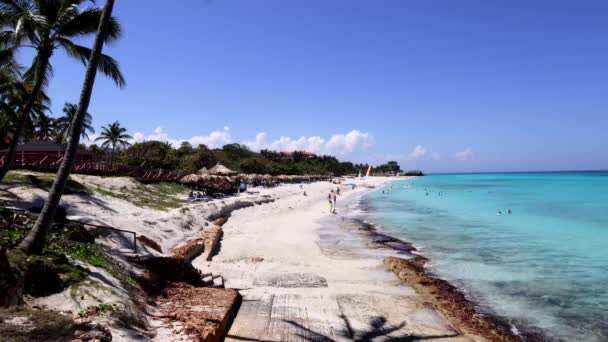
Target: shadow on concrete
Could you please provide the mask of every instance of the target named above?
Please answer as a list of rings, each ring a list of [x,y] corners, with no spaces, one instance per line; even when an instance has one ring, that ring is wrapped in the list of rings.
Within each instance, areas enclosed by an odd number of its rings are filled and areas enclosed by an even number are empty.
[[[407,324],[405,322],[395,325],[388,323],[385,317],[379,316],[370,318],[368,325],[365,329],[359,330],[354,329],[350,321],[347,316],[341,314],[340,318],[344,321],[344,326],[335,333],[342,340],[349,340],[357,342],[372,341],[399,342],[409,342],[447,338],[460,336],[460,334],[438,335],[430,335],[424,336],[404,333],[399,331]],[[299,337],[301,341],[332,342],[337,341],[333,338],[317,332],[294,321],[290,320],[284,320],[284,322],[292,326],[296,331],[295,336]],[[273,342],[272,340],[268,340],[232,335],[228,335],[227,338],[244,341]]]

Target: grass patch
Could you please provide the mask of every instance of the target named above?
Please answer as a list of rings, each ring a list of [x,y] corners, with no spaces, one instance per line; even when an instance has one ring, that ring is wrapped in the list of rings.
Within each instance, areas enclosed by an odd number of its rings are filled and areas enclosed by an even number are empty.
[[[89,272],[85,269],[79,266],[71,264],[65,255],[46,251],[40,255],[26,255],[18,250],[11,250],[7,254],[10,263],[24,272],[24,276],[25,292],[34,296],[44,296],[59,292],[68,287],[79,283],[83,281],[87,278]]]
[[[50,253],[66,255],[87,264],[103,269],[116,278],[128,282],[133,283],[133,281],[120,265],[105,253],[103,248],[100,244],[71,241],[61,236],[53,235],[47,240],[47,245],[44,249],[44,253]]]
[[[79,317],[84,318],[101,315],[114,313],[118,311],[118,306],[115,304],[111,304],[102,303],[90,306],[83,310],[79,312]]]
[[[117,262],[106,254],[102,246],[94,242],[93,238],[76,233],[81,232],[86,233],[85,229],[80,224],[71,223],[64,226],[53,225],[48,233],[46,243],[41,255],[27,256],[16,250],[9,251],[9,260],[24,270],[41,270],[48,271],[50,279],[55,282],[55,290],[61,283],[61,287],[66,287],[84,280],[88,272],[80,267],[70,263],[68,257],[105,270],[117,279],[133,284],[133,280]],[[15,248],[27,236],[35,221],[35,216],[30,214],[0,208],[0,246],[10,250]],[[52,278],[51,273],[58,273],[60,279]],[[36,287],[33,292],[39,292]]]
[[[0,308],[0,340],[5,341],[23,342],[36,341],[68,341],[72,339],[76,328],[71,319],[56,312],[43,310],[36,310],[23,306],[19,306],[6,309]]]
[[[95,187],[95,191],[104,195],[124,200],[130,202],[139,207],[148,208],[165,211],[181,207],[187,202],[179,197],[186,198],[189,188],[180,184],[163,182],[157,184],[143,185],[139,185],[134,189],[127,191],[125,188],[124,192],[113,191],[99,187]]]
[[[2,181],[6,183],[23,186],[32,186],[49,191],[55,179],[55,174],[33,173],[25,171],[10,171]],[[90,189],[82,184],[70,178],[69,177],[64,192],[66,194],[90,194],[92,193]]]

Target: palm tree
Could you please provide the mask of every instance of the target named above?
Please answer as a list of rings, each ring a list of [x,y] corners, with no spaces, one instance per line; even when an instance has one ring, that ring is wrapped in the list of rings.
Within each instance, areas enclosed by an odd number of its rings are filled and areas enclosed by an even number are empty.
[[[117,147],[122,148],[127,147],[131,145],[128,141],[128,139],[132,139],[132,137],[126,133],[128,129],[121,127],[119,122],[115,121],[114,123],[110,124],[105,127],[102,127],[102,131],[99,137],[94,140],[97,141],[104,141],[101,145],[102,148],[106,149],[111,146],[111,151],[110,168],[112,167],[114,154]]]
[[[0,111],[2,124],[1,133],[6,140],[9,132],[14,132],[19,120],[19,112],[21,111],[23,104],[27,102],[30,96],[31,85],[21,79],[18,75],[14,78],[8,80],[0,90]],[[49,110],[50,100],[43,90],[38,94],[38,98],[34,103],[32,107],[31,114],[26,121],[24,129],[24,136],[31,137],[36,127],[36,121],[40,118],[44,118]]]
[[[67,142],[66,138],[70,132],[74,118],[77,112],[77,105],[72,103],[66,102],[63,108],[64,116],[57,119],[56,122],[56,130],[58,142],[63,143]],[[87,139],[89,138],[88,133],[94,134],[95,132],[92,126],[92,118],[91,114],[87,112],[84,119],[82,128],[81,137]]]
[[[82,126],[90,101],[94,84],[97,69],[102,62],[102,51],[104,43],[112,31],[112,20],[111,15],[114,3],[114,0],[107,0],[105,4],[99,21],[99,25],[93,47],[90,53],[82,89],[78,105],[78,110],[75,117],[70,134],[67,147],[64,158],[58,171],[43,208],[33,228],[23,241],[20,243],[19,248],[29,254],[41,251],[45,241],[47,233],[62,195],[71,171],[74,165],[76,155],[79,144]],[[40,0],[37,2],[44,2]]]
[[[49,139],[55,134],[56,120],[43,113],[41,113],[34,118],[33,123],[35,130],[34,134],[35,138],[42,139]]]
[[[56,49],[63,49],[67,55],[79,60],[86,65],[92,54],[92,50],[83,46],[74,43],[73,39],[81,39],[91,35],[96,31],[102,13],[99,8],[89,7],[81,10],[79,6],[86,0],[0,0],[0,26],[3,30],[0,34],[0,40],[9,56],[15,49],[26,47],[34,48],[36,53],[31,66],[24,75],[26,79],[32,86],[29,99],[23,104],[14,132],[14,137],[6,157],[5,163],[0,170],[0,181],[4,178],[15,158],[16,149],[39,93],[48,83],[52,74],[51,58]],[[101,54],[95,67],[109,77],[121,88],[126,84],[117,62],[109,56]],[[119,38],[121,33],[120,24],[113,18],[108,18],[108,28],[103,43],[109,43]],[[3,51],[0,55],[0,64],[3,57]]]

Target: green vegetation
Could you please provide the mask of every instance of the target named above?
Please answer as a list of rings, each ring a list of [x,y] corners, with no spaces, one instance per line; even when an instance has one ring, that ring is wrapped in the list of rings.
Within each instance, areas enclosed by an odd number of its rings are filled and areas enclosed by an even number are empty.
[[[79,317],[84,318],[92,316],[97,316],[107,314],[111,314],[118,311],[118,307],[116,304],[112,304],[100,303],[100,304],[87,307],[86,309],[79,312]]]
[[[48,191],[52,185],[55,176],[53,174],[33,173],[29,171],[13,170],[8,173],[4,179],[4,183],[10,183],[18,185],[29,185],[43,189]],[[66,188],[64,194],[89,194],[92,192],[86,186],[70,178],[67,182]]]
[[[266,150],[258,152],[251,151],[247,146],[240,144],[229,144],[217,149],[210,149],[203,144],[195,148],[186,142],[176,149],[167,142],[148,141],[134,144],[130,147],[119,152],[116,157],[117,162],[127,165],[141,167],[147,169],[159,169],[178,170],[184,173],[193,173],[203,167],[210,168],[219,162],[236,171],[244,173],[302,175],[308,174],[335,175],[353,174],[359,171],[365,171],[368,166],[362,164],[356,165],[349,162],[341,162],[333,156],[318,156],[300,151],[287,154]]]
[[[71,264],[66,256],[67,255],[46,251],[39,255],[34,255],[28,256],[16,249],[8,252],[7,256],[11,264],[21,270],[24,274],[24,292],[34,296],[44,296],[59,292],[68,287],[79,283],[86,279],[88,271],[81,267]]]
[[[133,189],[121,191],[113,191],[99,187],[95,187],[94,190],[104,195],[128,201],[139,207],[149,208],[159,210],[166,210],[180,208],[185,202],[183,199],[189,190],[190,189],[180,184],[164,182],[156,184],[140,185]]]
[[[115,152],[117,148],[123,148],[131,145],[128,140],[132,138],[131,136],[126,133],[128,129],[121,127],[119,121],[115,121],[114,123],[107,125],[107,127],[102,127],[102,131],[99,137],[96,138],[95,141],[102,141],[101,149],[102,148],[106,150],[111,146],[111,151],[110,168],[113,163],[113,159]]]
[[[129,275],[110,257],[106,253],[101,245],[94,243],[93,239],[81,225],[73,223],[63,225],[57,224],[53,225],[43,250],[39,255],[27,255],[18,250],[14,249],[30,231],[35,221],[35,216],[27,213],[15,212],[0,208],[0,247],[8,249],[7,255],[11,264],[21,269],[26,275],[26,283],[32,284],[27,293],[43,294],[57,292],[67,287],[78,283],[86,279],[88,271],[81,267],[73,264],[69,259],[76,260],[103,269],[121,281],[133,282]],[[28,275],[45,280],[41,283],[36,279],[27,280]]]

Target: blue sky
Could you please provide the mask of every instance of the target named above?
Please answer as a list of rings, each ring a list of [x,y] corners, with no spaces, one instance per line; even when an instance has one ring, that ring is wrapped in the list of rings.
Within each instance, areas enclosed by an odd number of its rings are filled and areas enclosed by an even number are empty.
[[[119,59],[129,85],[123,90],[116,89],[110,82],[98,76],[90,109],[96,129],[117,119],[138,139],[185,140],[214,146],[227,142],[248,142],[252,148],[267,147],[281,149],[302,148],[335,154],[341,159],[377,163],[396,158],[404,168],[418,168],[430,172],[608,169],[608,114],[608,1],[522,1],[446,0],[418,1],[388,0],[375,1],[339,0],[224,0],[134,1],[118,0],[114,11],[124,26],[124,38],[104,51]],[[85,68],[59,53],[53,57],[55,72],[50,88],[55,116],[60,114],[64,101],[76,102]]]

